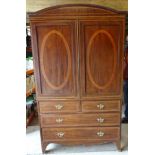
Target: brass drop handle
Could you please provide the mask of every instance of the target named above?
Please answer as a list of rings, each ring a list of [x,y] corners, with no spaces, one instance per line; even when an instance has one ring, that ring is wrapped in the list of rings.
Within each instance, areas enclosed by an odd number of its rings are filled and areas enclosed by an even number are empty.
[[[56,104],[58,105],[55,105],[55,107],[57,110],[61,110],[63,107],[64,106],[60,104]]]
[[[64,132],[60,132],[56,133],[57,136],[61,138],[64,136]]]
[[[97,105],[97,108],[101,109],[100,110],[104,108],[104,105],[100,103],[100,104]]]
[[[104,122],[104,118],[100,118],[102,117],[98,118],[97,117],[97,121],[100,123],[103,123]]]
[[[104,136],[104,132],[100,131],[96,133],[98,134],[97,135],[100,137]]]
[[[56,122],[59,123],[63,122],[63,118],[56,118]]]

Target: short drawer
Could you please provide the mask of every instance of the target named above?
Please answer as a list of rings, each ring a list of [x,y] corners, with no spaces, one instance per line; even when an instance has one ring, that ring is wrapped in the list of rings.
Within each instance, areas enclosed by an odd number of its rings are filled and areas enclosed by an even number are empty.
[[[41,126],[44,127],[48,127],[52,126],[53,127],[64,126],[68,127],[66,126],[116,126],[120,125],[120,113],[107,113],[103,114],[99,113],[101,114],[66,114],[60,115],[46,114],[42,114],[40,118],[41,122]]]
[[[90,139],[95,140],[96,138],[96,140],[100,139],[105,140],[117,140],[119,137],[120,132],[120,128],[118,127],[87,127],[83,128],[81,127],[79,128],[42,128],[42,132],[43,140],[46,141],[54,141],[59,140],[57,141],[70,140],[86,140]]]
[[[66,113],[71,112],[75,112],[79,111],[79,102],[77,101],[45,101],[43,102],[39,102],[39,105],[40,113],[44,113],[59,112],[68,112]]]
[[[97,112],[101,111],[105,112],[108,111],[106,112],[113,111],[120,111],[121,107],[120,109],[121,105],[120,107],[120,102],[119,100],[115,100],[113,101],[82,101],[82,111],[85,112]]]

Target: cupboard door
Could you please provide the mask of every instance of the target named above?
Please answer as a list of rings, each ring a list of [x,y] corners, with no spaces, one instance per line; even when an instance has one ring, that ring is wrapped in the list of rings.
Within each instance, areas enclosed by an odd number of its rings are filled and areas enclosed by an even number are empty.
[[[76,27],[75,22],[61,21],[63,22],[57,21],[52,21],[52,23],[46,22],[48,23],[41,24],[41,23],[36,25],[37,42],[38,48],[38,63],[36,67],[37,70],[39,66],[40,81],[39,84],[40,86],[38,91],[40,92],[40,96],[61,97],[75,97],[77,92],[76,88],[77,84],[76,82],[77,80],[77,72],[76,67],[77,69],[76,53],[75,42],[76,36],[75,29]]]
[[[123,36],[121,32],[122,28],[119,22],[96,21],[81,21],[80,24],[80,40],[81,50],[80,48],[81,54],[81,87],[82,97],[109,96],[116,95],[114,96],[120,95],[121,91],[122,69],[122,49],[123,47],[119,45],[122,41]]]

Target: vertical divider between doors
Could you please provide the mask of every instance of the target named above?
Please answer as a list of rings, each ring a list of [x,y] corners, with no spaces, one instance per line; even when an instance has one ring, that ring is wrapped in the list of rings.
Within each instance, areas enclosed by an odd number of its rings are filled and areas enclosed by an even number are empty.
[[[80,47],[80,43],[79,30],[80,30],[79,27],[79,19],[77,19],[76,22],[76,33],[77,41],[76,45],[77,59],[77,66],[78,64],[77,69],[78,76],[77,83],[77,87],[79,94],[78,92],[78,97],[80,101],[79,107],[79,111],[81,111],[81,82],[80,73],[81,75],[80,70],[80,52],[81,54]]]

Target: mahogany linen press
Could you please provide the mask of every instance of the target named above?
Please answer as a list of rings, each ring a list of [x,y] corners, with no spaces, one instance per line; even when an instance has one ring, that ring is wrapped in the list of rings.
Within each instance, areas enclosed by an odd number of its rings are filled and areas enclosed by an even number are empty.
[[[96,5],[80,4],[70,4],[66,5],[61,5],[48,8],[30,14],[30,22],[32,38],[32,48],[34,60],[34,69],[36,85],[36,91],[41,135],[42,151],[45,152],[46,146],[50,143],[67,144],[65,145],[76,144],[92,144],[108,142],[115,142],[119,151],[121,148],[121,108],[123,89],[123,54],[124,38],[125,16],[117,11]]]

